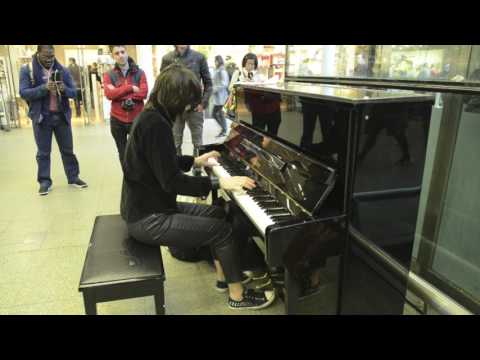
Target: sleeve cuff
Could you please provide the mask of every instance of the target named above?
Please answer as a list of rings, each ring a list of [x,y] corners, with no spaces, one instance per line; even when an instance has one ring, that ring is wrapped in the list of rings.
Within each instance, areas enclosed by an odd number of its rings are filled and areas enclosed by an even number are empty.
[[[218,190],[220,187],[220,183],[218,177],[217,177],[214,175],[210,175],[210,178],[212,191]]]
[[[184,172],[188,172],[192,167],[194,163],[194,157],[190,156],[178,156],[178,161],[180,169]]]

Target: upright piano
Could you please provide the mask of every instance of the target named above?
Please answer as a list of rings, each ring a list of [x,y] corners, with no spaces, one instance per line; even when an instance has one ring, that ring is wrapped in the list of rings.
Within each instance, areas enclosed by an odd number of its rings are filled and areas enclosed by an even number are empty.
[[[355,214],[354,189],[357,161],[363,161],[375,145],[375,139],[369,138],[360,145],[359,138],[369,120],[374,133],[385,128],[392,133],[400,149],[399,166],[410,162],[409,146],[402,121],[416,113],[425,116],[432,104],[432,95],[403,91],[388,91],[329,85],[286,83],[277,85],[239,84],[235,88],[237,100],[236,118],[224,143],[206,146],[204,151],[217,150],[222,154],[218,165],[211,170],[217,177],[248,176],[256,179],[257,187],[253,190],[234,192],[220,190],[218,195],[235,204],[253,226],[254,231],[250,234],[263,253],[271,275],[272,285],[284,301],[286,314],[342,314],[345,269],[345,255],[348,249],[349,228]]]

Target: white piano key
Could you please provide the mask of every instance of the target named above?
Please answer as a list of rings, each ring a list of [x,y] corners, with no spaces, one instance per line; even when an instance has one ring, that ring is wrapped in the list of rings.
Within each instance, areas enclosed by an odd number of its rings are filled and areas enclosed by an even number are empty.
[[[274,222],[257,203],[253,200],[251,196],[244,191],[228,192],[236,201],[239,206],[247,216],[262,234],[265,235],[266,230],[267,226],[274,224]],[[231,177],[231,175],[220,165],[212,167],[213,172],[218,178],[227,177]]]

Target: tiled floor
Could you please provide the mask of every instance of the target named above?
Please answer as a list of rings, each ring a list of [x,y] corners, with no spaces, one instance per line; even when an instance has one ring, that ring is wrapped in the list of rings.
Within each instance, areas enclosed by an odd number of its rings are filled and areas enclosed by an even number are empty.
[[[0,314],[84,314],[83,301],[77,288],[88,242],[95,215],[119,213],[121,181],[121,172],[114,143],[107,124],[98,123],[85,127],[78,119],[74,124],[74,149],[80,163],[81,178],[88,182],[90,188],[82,190],[68,187],[58,149],[54,140],[52,150],[52,167],[53,191],[46,197],[37,196],[35,145],[31,127],[15,129],[7,133],[0,131]],[[184,263],[172,258],[166,249],[162,249],[167,280],[165,286],[166,314],[282,314],[284,310],[283,303],[279,300],[268,309],[254,312],[237,312],[229,310],[226,305],[226,295],[217,293],[214,289],[215,275],[213,269],[206,263]],[[155,314],[153,297],[98,304],[99,314]],[[213,119],[206,119],[204,142],[212,141],[220,129]],[[187,128],[185,136],[184,153],[191,153],[190,135]]]

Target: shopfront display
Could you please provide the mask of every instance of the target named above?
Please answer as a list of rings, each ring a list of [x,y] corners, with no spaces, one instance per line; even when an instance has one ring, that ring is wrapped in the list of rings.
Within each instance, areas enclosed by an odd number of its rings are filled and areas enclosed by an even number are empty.
[[[450,82],[480,81],[480,76],[473,76],[474,70],[480,67],[478,46],[466,45],[287,45],[287,60],[286,77],[327,77],[350,78],[367,78],[390,80],[394,80]]]

